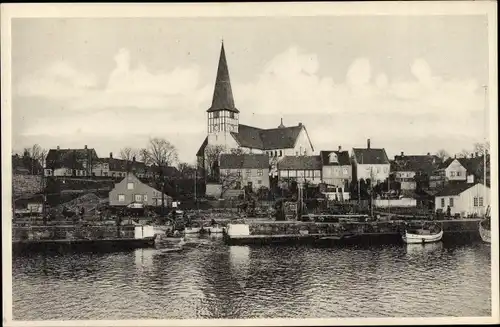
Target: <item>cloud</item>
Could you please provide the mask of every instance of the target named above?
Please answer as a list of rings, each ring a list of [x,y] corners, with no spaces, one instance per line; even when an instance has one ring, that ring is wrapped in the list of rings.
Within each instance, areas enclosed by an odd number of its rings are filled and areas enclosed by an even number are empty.
[[[398,80],[382,71],[375,72],[368,58],[355,58],[347,70],[344,81],[336,82],[322,71],[317,54],[305,52],[297,47],[291,47],[270,60],[251,82],[245,83],[232,82],[236,105],[241,111],[241,123],[273,128],[279,124],[279,117],[286,117],[285,124],[296,124],[299,120],[305,124],[317,148],[329,148],[342,144],[363,146],[368,136],[381,146],[390,148],[392,144],[412,144],[415,149],[434,147],[468,147],[463,144],[456,145],[455,140],[480,139],[483,133],[483,95],[475,80],[451,80],[436,76],[424,58],[417,58],[406,67],[413,77],[407,80]],[[213,82],[200,80],[200,69],[196,66],[180,67],[168,72],[151,72],[142,62],[133,68],[129,51],[122,49],[115,55],[115,69],[103,80],[99,82],[94,74],[79,71],[67,63],[56,63],[23,79],[17,89],[19,95],[26,97],[41,97],[61,102],[72,113],[55,117],[42,117],[32,126],[28,126],[22,134],[29,136],[49,134],[55,137],[67,135],[100,135],[106,138],[121,135],[125,141],[133,135],[196,135],[206,130],[204,110],[209,105],[213,89]],[[450,140],[447,145],[421,144],[433,137],[440,140]],[[183,149],[185,158],[198,149]]]

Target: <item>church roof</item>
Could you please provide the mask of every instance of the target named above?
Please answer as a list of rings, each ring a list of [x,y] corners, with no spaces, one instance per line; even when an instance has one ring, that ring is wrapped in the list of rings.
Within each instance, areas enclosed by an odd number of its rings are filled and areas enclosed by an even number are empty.
[[[265,150],[293,148],[301,131],[306,128],[301,124],[297,126],[273,128],[274,129],[260,129],[258,128],[240,124],[239,126],[238,133],[231,133],[231,134],[240,146],[250,148]]]
[[[221,110],[228,110],[239,114],[239,110],[235,107],[233,95],[230,81],[229,72],[225,55],[224,44],[222,44],[221,49],[217,73],[215,85],[211,107],[206,112],[211,112]]]

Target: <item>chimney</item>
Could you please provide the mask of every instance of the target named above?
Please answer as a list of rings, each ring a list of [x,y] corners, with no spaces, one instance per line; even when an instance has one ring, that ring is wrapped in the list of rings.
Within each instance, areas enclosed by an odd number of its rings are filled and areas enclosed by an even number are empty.
[[[474,158],[474,153],[471,153],[471,158]]]
[[[479,155],[479,153],[477,152],[475,152],[475,156],[478,157]]]
[[[341,152],[342,149],[340,145],[338,147],[338,152]]]
[[[88,148],[86,144],[84,147],[84,149],[87,149]]]
[[[113,159],[111,158],[113,158],[113,154],[111,151],[109,154],[109,158]]]
[[[136,161],[136,157],[135,156],[131,159],[134,159],[131,161],[135,162]]]
[[[454,158],[455,160],[457,156],[457,155],[455,153]]]
[[[367,139],[367,149],[370,149],[370,139]]]
[[[427,156],[430,156],[431,155],[429,151],[427,154]]]
[[[57,149],[58,150],[60,150],[60,146],[58,144]]]
[[[402,150],[401,152],[401,157],[405,156],[404,155],[404,152]]]
[[[302,123],[300,121],[298,124],[299,127],[302,127]]]

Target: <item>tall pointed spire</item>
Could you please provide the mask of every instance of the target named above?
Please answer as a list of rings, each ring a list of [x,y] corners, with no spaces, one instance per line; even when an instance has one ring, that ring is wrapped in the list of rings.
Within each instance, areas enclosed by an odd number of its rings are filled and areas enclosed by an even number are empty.
[[[225,53],[224,44],[222,40],[221,49],[217,73],[215,85],[211,107],[206,111],[209,112],[220,110],[224,110],[223,109],[239,113],[234,104],[234,100],[233,96],[232,91]]]

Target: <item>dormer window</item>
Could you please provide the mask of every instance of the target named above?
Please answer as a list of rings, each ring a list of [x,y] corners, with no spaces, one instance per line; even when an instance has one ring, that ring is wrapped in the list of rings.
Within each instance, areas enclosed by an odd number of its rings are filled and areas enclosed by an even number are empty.
[[[333,152],[329,154],[329,163],[338,163],[338,158],[336,153]]]

